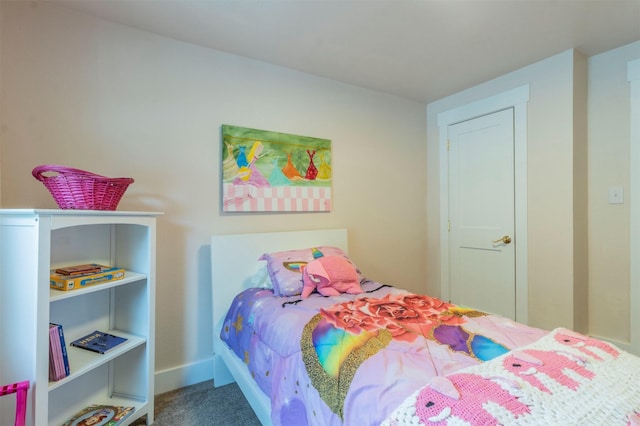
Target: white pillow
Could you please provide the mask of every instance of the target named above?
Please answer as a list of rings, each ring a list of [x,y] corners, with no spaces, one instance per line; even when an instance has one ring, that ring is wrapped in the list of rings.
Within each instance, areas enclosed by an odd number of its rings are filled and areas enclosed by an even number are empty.
[[[254,272],[247,280],[248,285],[251,287],[267,289],[273,289],[273,287],[270,276],[268,271],[267,266],[264,262],[257,262],[256,268]]]

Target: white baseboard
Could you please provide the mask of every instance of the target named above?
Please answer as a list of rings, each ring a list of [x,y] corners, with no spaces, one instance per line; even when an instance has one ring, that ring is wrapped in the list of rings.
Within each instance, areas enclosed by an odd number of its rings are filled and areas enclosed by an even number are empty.
[[[156,395],[194,384],[213,379],[214,362],[212,357],[202,361],[165,370],[155,372],[154,381],[155,379],[154,395]]]

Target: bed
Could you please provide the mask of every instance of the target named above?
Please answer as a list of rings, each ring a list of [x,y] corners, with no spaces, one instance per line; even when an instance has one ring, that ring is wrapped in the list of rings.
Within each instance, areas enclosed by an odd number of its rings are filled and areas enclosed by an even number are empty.
[[[342,229],[212,236],[211,242],[212,285],[214,334],[214,386],[220,386],[236,381],[263,425],[371,425],[576,424],[640,424],[640,359],[609,344],[565,329],[542,330],[468,308],[453,305],[425,295],[418,295],[369,279],[348,257],[347,231]],[[264,267],[268,264],[287,264],[287,269],[302,273],[304,286],[297,290],[276,271]],[[340,285],[323,287],[327,275]]]

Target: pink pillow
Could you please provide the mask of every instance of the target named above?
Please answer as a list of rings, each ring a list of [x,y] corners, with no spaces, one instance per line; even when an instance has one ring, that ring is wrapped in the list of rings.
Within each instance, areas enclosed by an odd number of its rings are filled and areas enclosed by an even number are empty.
[[[346,253],[339,248],[331,246],[320,246],[302,249],[290,250],[263,254],[258,260],[263,260],[267,262],[267,269],[275,294],[279,296],[289,296],[300,295],[303,289],[302,272],[303,267],[313,260],[322,256],[340,256],[348,260]]]
[[[355,294],[359,294],[363,292],[359,282],[358,272],[351,262],[342,256],[325,256],[312,261],[305,266],[303,272],[303,285],[302,298],[306,298],[316,289],[322,296],[336,296],[344,293]]]

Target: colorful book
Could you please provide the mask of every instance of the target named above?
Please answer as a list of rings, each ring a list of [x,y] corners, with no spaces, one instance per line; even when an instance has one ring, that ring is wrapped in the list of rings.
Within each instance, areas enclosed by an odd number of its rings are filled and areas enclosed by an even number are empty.
[[[134,412],[135,408],[134,407],[93,404],[85,408],[66,421],[62,426],[94,425],[107,426],[113,426],[121,424],[123,420],[130,416]]]
[[[49,380],[56,381],[66,377],[70,374],[70,369],[62,325],[57,324],[53,324],[49,323]]]
[[[103,354],[112,350],[117,346],[128,340],[125,338],[97,330],[72,342],[71,345],[72,346],[84,349]]]
[[[55,379],[55,370],[53,360],[54,360],[53,349],[51,342],[49,344],[49,381],[54,381]]]
[[[55,289],[67,291],[86,287],[97,284],[123,279],[125,276],[125,271],[123,268],[111,267],[102,265],[92,264],[100,267],[98,272],[84,274],[70,275],[57,273],[56,270],[52,270],[50,274],[50,287]]]
[[[58,335],[56,327],[54,324],[50,324],[49,327],[49,381],[57,381],[61,379],[60,374],[60,368],[59,363],[58,350],[56,347],[56,342],[58,339]]]

